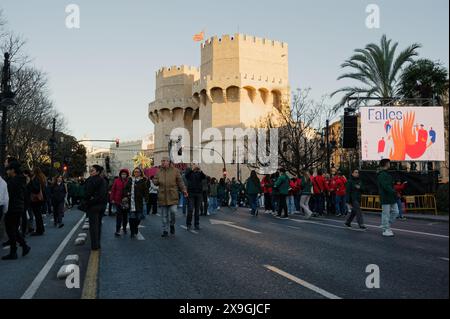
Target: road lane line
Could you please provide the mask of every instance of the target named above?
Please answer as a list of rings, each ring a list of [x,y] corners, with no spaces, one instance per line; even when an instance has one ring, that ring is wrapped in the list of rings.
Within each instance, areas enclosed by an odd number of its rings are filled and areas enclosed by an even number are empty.
[[[284,271],[275,267],[268,265],[264,265],[264,267],[298,284],[319,294],[329,299],[343,299],[339,297],[316,286],[307,282]]]
[[[36,293],[42,283],[57,260],[63,251],[74,234],[83,222],[85,218],[85,213],[64,239],[44,266],[28,288],[22,296],[21,299],[32,299]]]
[[[194,230],[189,230],[189,232],[196,234],[198,234],[198,232]],[[180,227],[186,230],[187,230],[187,227],[183,225],[180,225]]]
[[[98,274],[99,268],[100,250],[93,251],[91,250],[90,254],[84,282],[82,292],[81,299],[97,299]]]
[[[449,258],[442,257],[438,258],[441,259],[441,260],[449,262]]]
[[[391,228],[391,230],[396,231],[404,232],[422,235],[448,239],[450,237],[447,235],[443,235],[431,233],[415,231],[403,229],[395,228]],[[343,223],[343,221],[334,220],[332,219],[327,219],[315,218],[313,219],[325,221],[330,221],[338,223]],[[381,230],[381,226],[369,224],[365,224],[366,227],[369,227],[379,229]]]
[[[210,219],[210,223],[213,225],[223,225],[227,226],[241,230],[255,234],[260,234],[262,233],[251,229],[235,225],[234,222],[219,220],[214,219]]]
[[[145,239],[143,235],[139,232],[138,233],[136,237],[138,241],[144,241]]]
[[[328,227],[336,228],[345,229],[353,231],[361,232],[365,232],[366,231],[362,229],[350,228],[346,226],[341,226],[333,225],[322,223],[316,222],[309,220],[302,220],[292,219],[292,221],[299,222],[299,223],[312,224],[320,225]]]

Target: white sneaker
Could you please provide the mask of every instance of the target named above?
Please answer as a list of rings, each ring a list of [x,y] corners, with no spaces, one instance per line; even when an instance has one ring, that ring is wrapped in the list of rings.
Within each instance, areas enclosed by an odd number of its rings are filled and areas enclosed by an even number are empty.
[[[385,230],[382,234],[383,236],[388,237],[392,237],[394,236],[394,232],[393,234],[392,230]]]

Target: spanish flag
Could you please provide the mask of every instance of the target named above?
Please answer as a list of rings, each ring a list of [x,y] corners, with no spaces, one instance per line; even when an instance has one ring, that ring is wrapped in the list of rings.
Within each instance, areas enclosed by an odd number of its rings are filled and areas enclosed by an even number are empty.
[[[193,38],[194,41],[196,42],[200,42],[204,40],[204,31],[203,31],[199,33],[194,35]]]

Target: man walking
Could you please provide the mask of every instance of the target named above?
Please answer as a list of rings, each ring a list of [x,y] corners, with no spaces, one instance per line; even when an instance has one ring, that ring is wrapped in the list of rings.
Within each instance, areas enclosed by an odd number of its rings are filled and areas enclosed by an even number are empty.
[[[387,172],[390,166],[390,159],[384,159],[380,161],[380,170],[377,176],[377,182],[379,190],[380,198],[382,209],[382,221],[383,236],[390,237],[395,236],[391,229],[391,225],[396,219],[398,215],[398,208],[396,200],[396,194],[394,189],[394,185],[392,176]]]
[[[347,184],[347,191],[346,189],[347,197],[347,203],[351,209],[350,215],[345,224],[349,229],[353,220],[356,216],[358,224],[361,229],[366,229],[364,222],[363,217],[360,206],[361,200],[361,193],[363,189],[363,186],[359,177],[359,171],[354,169],[352,176]]]
[[[8,176],[7,184],[9,200],[8,210],[5,215],[5,226],[8,237],[8,241],[10,245],[10,253],[2,258],[2,260],[15,260],[18,258],[17,253],[17,243],[19,243],[22,248],[22,256],[24,257],[30,252],[31,248],[26,244],[25,240],[20,233],[18,229],[21,218],[25,209],[26,179],[21,170],[19,162],[11,162],[6,169],[6,172]]]
[[[199,230],[199,219],[200,209],[203,199],[203,194],[202,196],[203,188],[203,182],[206,178],[206,175],[202,172],[197,164],[193,164],[191,169],[187,169],[186,175],[187,183],[187,187],[189,195],[188,202],[188,212],[186,222],[187,229],[190,230],[192,227],[192,218],[194,212],[194,224],[195,230]]]
[[[4,229],[2,219],[4,215],[8,211],[9,197],[8,191],[7,184],[4,179],[0,176],[0,240],[3,239],[4,233]]]
[[[100,242],[101,236],[102,218],[105,211],[108,200],[108,186],[106,180],[101,175],[103,171],[102,167],[98,165],[93,165],[90,171],[90,176],[86,182],[86,191],[85,195],[87,214],[89,221],[89,228],[91,240],[91,250],[99,250],[101,247]]]
[[[170,232],[173,236],[175,233],[175,216],[179,199],[178,191],[181,190],[187,199],[188,195],[180,173],[178,169],[170,165],[170,161],[168,157],[164,157],[161,162],[161,166],[153,181],[156,186],[159,186],[158,203],[162,219],[162,229],[163,231],[162,238],[168,237],[168,226],[170,222]]]

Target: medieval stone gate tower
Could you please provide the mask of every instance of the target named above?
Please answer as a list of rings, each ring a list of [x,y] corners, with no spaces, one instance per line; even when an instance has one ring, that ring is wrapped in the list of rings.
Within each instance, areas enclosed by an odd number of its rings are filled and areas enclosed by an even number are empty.
[[[193,120],[201,120],[201,131],[213,127],[224,133],[225,128],[240,128],[257,127],[261,120],[290,101],[290,91],[288,73],[288,44],[241,34],[237,34],[233,36],[225,35],[220,38],[215,36],[201,45],[201,69],[185,66],[175,66],[168,68],[163,68],[157,72],[155,101],[149,104],[149,117],[155,125],[155,163],[159,163],[162,157],[168,154],[168,136],[174,128],[184,127],[190,132],[191,142],[186,144],[192,145],[192,138],[195,134],[193,126]],[[202,165],[202,169],[210,176],[221,177],[223,167],[219,156],[217,164]],[[227,164],[228,176],[236,176],[236,164]],[[241,165],[241,176],[249,175],[245,165]],[[208,138],[202,137],[201,145],[208,143]],[[194,149],[189,152],[194,157],[199,150]]]

